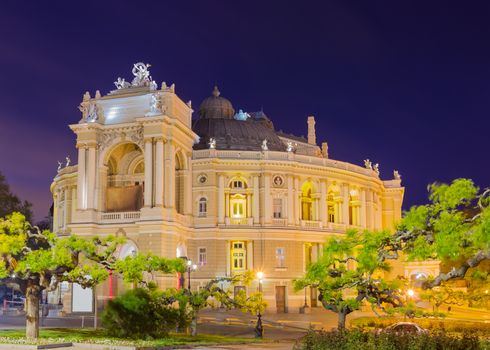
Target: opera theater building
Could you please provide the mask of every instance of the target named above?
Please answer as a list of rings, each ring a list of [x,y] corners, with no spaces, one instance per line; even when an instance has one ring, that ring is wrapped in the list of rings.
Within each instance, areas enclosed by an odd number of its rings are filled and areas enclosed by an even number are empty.
[[[384,181],[380,177],[378,165],[366,160],[359,165],[329,158],[327,142],[317,143],[314,117],[308,116],[296,129],[308,131],[306,138],[278,132],[279,120],[274,120],[261,111],[255,112],[238,109],[215,88],[194,112],[191,103],[180,100],[174,85],[158,84],[149,76],[148,65],[137,63],[133,68],[134,77],[130,83],[118,77],[116,89],[103,96],[98,90],[93,96],[86,92],[80,105],[81,119],[70,127],[76,136],[79,164],[60,166],[51,186],[54,202],[53,231],[63,236],[72,233],[84,236],[122,235],[128,240],[118,253],[121,258],[139,251],[172,258],[180,257],[192,260],[198,267],[192,274],[191,285],[193,289],[203,285],[210,279],[251,271],[264,273],[263,290],[271,311],[283,312],[294,311],[305,302],[305,292],[294,293],[292,280],[303,275],[308,264],[315,261],[321,253],[326,238],[343,234],[350,228],[377,230],[384,229],[392,230],[400,218],[404,191],[397,171],[392,178]],[[112,277],[96,290],[99,301],[121,293],[127,286],[118,275]],[[85,306],[74,303],[87,293],[73,286],[65,286],[63,302],[67,312],[80,311]],[[154,276],[147,276],[163,287],[178,287],[180,280],[177,276]],[[307,302],[314,307],[317,302],[317,291],[313,288],[306,291]],[[412,274],[403,263],[392,274],[401,275]],[[258,285],[256,281],[250,286],[234,286],[255,291]]]

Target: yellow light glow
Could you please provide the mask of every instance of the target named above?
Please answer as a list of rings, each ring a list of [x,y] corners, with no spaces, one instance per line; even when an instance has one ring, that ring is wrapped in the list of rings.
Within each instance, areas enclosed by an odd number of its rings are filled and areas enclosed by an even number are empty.
[[[412,289],[409,289],[407,292],[408,296],[413,297],[415,293]]]
[[[260,272],[256,272],[258,273],[256,274],[258,279],[261,280],[264,278],[264,273],[262,271],[258,271]]]

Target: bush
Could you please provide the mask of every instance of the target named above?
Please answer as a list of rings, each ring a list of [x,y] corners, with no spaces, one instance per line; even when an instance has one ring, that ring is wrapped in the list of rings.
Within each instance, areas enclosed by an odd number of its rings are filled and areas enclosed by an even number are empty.
[[[306,336],[298,341],[293,350],[357,350],[361,349],[366,350],[481,350],[490,349],[490,344],[486,341],[480,341],[478,337],[473,335],[465,334],[461,337],[451,336],[441,332],[423,335],[403,334],[385,333],[377,334],[373,332],[365,332],[358,329],[341,332],[337,331],[326,332],[310,330]]]
[[[108,304],[102,315],[102,322],[109,335],[116,337],[138,339],[159,338],[166,337],[170,330],[175,329],[178,319],[178,314],[177,310],[173,308],[163,296],[161,292],[148,290],[148,289],[137,288],[129,291],[122,295],[108,302]]]

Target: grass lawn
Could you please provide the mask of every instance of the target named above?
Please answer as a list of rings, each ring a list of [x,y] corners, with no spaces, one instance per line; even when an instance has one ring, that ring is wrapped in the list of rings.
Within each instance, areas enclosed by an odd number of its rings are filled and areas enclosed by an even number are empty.
[[[146,347],[159,347],[177,345],[203,345],[226,344],[240,344],[257,342],[259,340],[248,338],[230,337],[204,334],[193,337],[183,334],[171,333],[167,338],[147,340],[136,340],[108,337],[103,330],[96,330],[87,328],[81,329],[51,328],[53,329],[41,329],[39,340],[36,342],[30,341],[25,338],[25,330],[21,329],[11,330],[0,330],[0,343],[19,344],[40,344],[63,343],[73,342],[109,345]]]

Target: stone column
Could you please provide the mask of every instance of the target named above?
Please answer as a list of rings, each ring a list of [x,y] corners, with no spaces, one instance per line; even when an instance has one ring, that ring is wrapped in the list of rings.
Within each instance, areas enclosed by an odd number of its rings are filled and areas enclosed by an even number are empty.
[[[366,193],[364,189],[363,188],[360,192],[360,206],[359,211],[360,209],[359,216],[359,225],[364,228],[366,228]]]
[[[313,244],[312,247],[312,263],[314,263],[318,261],[318,244]]]
[[[53,193],[53,232],[57,232],[59,228],[59,222],[58,217],[59,213],[58,212],[59,201],[60,195],[59,197],[59,192],[58,190]]]
[[[246,242],[247,258],[247,269],[250,271],[252,271],[254,267],[253,261],[254,259],[253,245],[253,241],[248,241]]]
[[[86,150],[85,145],[78,145],[78,163],[77,186],[77,205],[78,209],[86,209]]]
[[[252,216],[252,195],[249,193],[247,193],[246,195],[247,211],[247,215],[246,213],[247,218],[251,218]]]
[[[87,174],[87,209],[95,209],[95,198],[96,192],[95,194],[96,171],[96,150],[95,145],[91,145],[88,150]]]
[[[153,206],[152,197],[153,182],[152,184],[153,177],[153,167],[152,169],[153,161],[153,152],[152,139],[148,137],[145,141],[144,164],[145,169],[144,170],[144,177],[145,181],[144,186],[144,207],[150,208]]]
[[[300,221],[301,201],[301,192],[299,188],[299,179],[295,177],[294,182],[294,187],[295,191],[294,200],[294,210],[295,224],[299,226]]]
[[[76,202],[77,196],[77,189],[76,187],[72,187],[71,190],[71,199],[72,197],[71,204],[71,218],[70,222],[73,222],[73,218],[75,217],[75,213],[77,208],[77,200]]]
[[[218,224],[224,224],[225,211],[225,207],[224,203],[225,199],[224,186],[224,177],[221,173],[218,177],[218,195],[217,193],[218,199]]]
[[[163,199],[164,177],[164,143],[163,138],[156,138],[155,157],[155,206],[158,207],[163,207]],[[146,169],[146,162],[145,164],[145,171]],[[145,195],[146,193],[146,187],[145,189]]]
[[[175,199],[175,194],[176,190],[175,185],[176,181],[175,160],[175,147],[169,139],[164,145],[165,159],[164,191],[165,197],[164,199],[165,207],[170,208],[174,208],[176,200]]]
[[[225,246],[225,250],[226,268],[226,276],[231,276],[231,262],[230,245],[230,241],[226,240],[224,244]]]
[[[264,177],[264,208],[263,212],[264,218],[264,223],[268,225],[271,221],[271,215],[272,205],[271,201],[270,180],[270,174],[265,174]]]
[[[254,224],[258,224],[260,219],[259,204],[260,200],[259,195],[259,178],[257,175],[253,177],[253,218]]]
[[[225,222],[227,217],[228,218],[231,216],[230,211],[230,195],[229,190],[225,189],[224,196],[225,204],[224,209],[225,215],[224,213],[225,218]]]
[[[106,205],[107,183],[107,179],[108,167],[107,165],[103,165],[99,168],[98,187],[97,192],[98,196],[97,200],[98,204],[97,209],[100,211],[104,212],[106,209]]]
[[[287,211],[288,225],[293,225],[295,224],[294,213],[294,201],[295,201],[293,185],[293,178],[289,175],[287,179],[288,186],[287,191]]]
[[[373,201],[373,194],[372,192],[369,188],[366,192],[366,226],[369,230],[374,228],[374,221],[373,204],[372,199]]]
[[[320,184],[320,204],[319,208],[320,212],[320,220],[322,224],[323,228],[327,226],[327,202],[326,204],[327,198],[327,185],[323,180]]]
[[[348,226],[349,222],[349,188],[348,184],[343,184],[342,189],[342,223]]]
[[[184,214],[187,215],[192,215],[192,206],[193,200],[192,189],[193,185],[192,172],[192,163],[191,159],[192,155],[188,153],[187,158],[187,168],[184,177]]]
[[[63,230],[67,230],[66,229],[68,223],[69,207],[69,195],[71,194],[68,187],[67,189],[66,186],[63,191],[64,193],[63,213]]]

